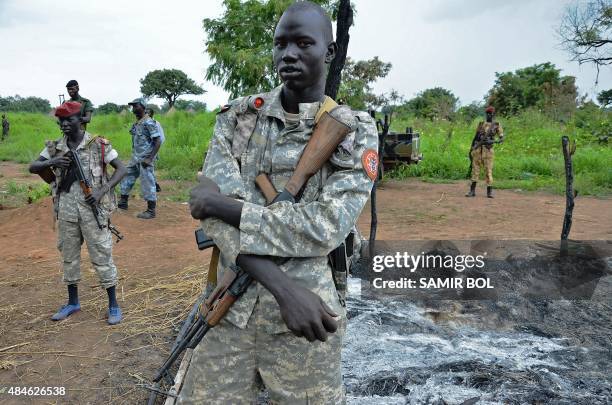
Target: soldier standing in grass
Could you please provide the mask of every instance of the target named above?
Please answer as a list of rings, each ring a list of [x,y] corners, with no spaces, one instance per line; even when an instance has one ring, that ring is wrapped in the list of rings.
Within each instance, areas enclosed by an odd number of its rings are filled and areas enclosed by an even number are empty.
[[[82,129],[85,130],[87,125],[91,121],[93,110],[93,106],[92,102],[88,99],[83,97],[79,94],[79,83],[75,80],[70,80],[66,85],[67,91],[70,97],[69,101],[74,102],[78,102],[81,106],[80,117]]]
[[[114,208],[114,193],[113,188],[125,174],[126,170],[108,140],[93,136],[81,129],[81,115],[82,106],[78,103],[68,101],[58,107],[55,113],[64,136],[59,140],[47,143],[47,147],[40,153],[40,157],[30,165],[29,172],[41,175],[47,181],[53,181],[54,195],[54,208],[58,222],[58,248],[61,253],[63,262],[63,279],[68,288],[68,303],[60,308],[51,318],[55,321],[63,320],[80,309],[77,285],[81,278],[80,269],[81,244],[86,242],[92,264],[99,277],[101,285],[107,290],[109,304],[108,323],[112,325],[121,322],[122,315],[116,299],[117,270],[112,257],[112,236],[109,228],[111,212]],[[86,197],[78,182],[76,167],[70,154],[78,154],[84,174],[88,178],[93,190],[92,194]],[[115,169],[112,177],[108,178],[106,171],[107,163]],[[98,211],[97,220],[92,207]]]
[[[487,198],[493,198],[493,177],[494,151],[493,147],[495,143],[502,143],[504,137],[503,130],[500,124],[494,121],[495,111],[494,107],[490,106],[485,109],[486,117],[486,122],[481,121],[478,125],[476,133],[471,145],[470,155],[471,159],[471,183],[470,190],[465,197],[474,197],[477,183],[479,179],[481,167],[484,167],[486,172],[485,180],[487,185]],[[496,135],[499,140],[494,140]]]
[[[161,144],[161,137],[156,122],[145,113],[146,105],[146,101],[142,98],[137,98],[128,104],[132,107],[132,110],[137,119],[130,130],[132,137],[132,157],[127,167],[128,173],[121,183],[120,189],[121,197],[117,207],[124,210],[128,210],[128,204],[129,194],[139,176],[141,180],[141,193],[143,198],[147,203],[147,209],[143,212],[138,214],[137,217],[143,219],[152,219],[156,217],[156,180],[154,168],[155,160]]]
[[[8,137],[9,132],[10,128],[10,124],[4,113],[2,116],[2,140],[3,140]]]
[[[160,136],[160,140],[161,142],[160,147],[162,146],[165,141],[165,136],[163,128],[160,122],[155,120],[154,117],[155,112],[152,108],[148,107],[145,111],[155,123],[159,132]],[[156,192],[161,192],[161,188],[158,182],[155,183],[156,188]],[[160,160],[159,159],[159,154],[157,154],[156,157],[156,161]]]
[[[341,278],[332,272],[327,255],[339,246],[352,229],[369,196],[377,171],[377,134],[374,122],[367,113],[354,111],[347,107],[338,107],[341,115],[338,120],[351,129],[329,161],[305,184],[298,204],[293,198],[266,205],[266,201],[254,182],[256,175],[266,173],[277,190],[284,189],[313,133],[315,118],[325,103],[325,84],[328,65],[336,55],[337,46],[333,39],[331,21],[322,8],[309,1],[294,2],[284,13],[275,29],[273,51],[274,64],[283,84],[270,92],[238,99],[223,107],[219,113],[199,184],[192,190],[190,203],[192,216],[200,220],[203,229],[215,242],[222,253],[217,272],[219,278],[237,264],[256,280],[233,306],[224,320],[205,337],[195,350],[178,402],[182,404],[254,404],[259,388],[265,385],[274,404],[338,404],[344,402],[340,357],[346,319],[342,296]]]

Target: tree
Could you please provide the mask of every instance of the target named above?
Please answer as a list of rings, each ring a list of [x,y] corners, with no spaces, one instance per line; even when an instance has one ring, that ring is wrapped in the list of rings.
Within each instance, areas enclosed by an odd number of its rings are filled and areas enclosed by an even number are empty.
[[[140,80],[141,86],[141,93],[146,97],[159,97],[165,99],[171,109],[179,96],[186,94],[191,94],[198,95],[206,92],[183,72],[177,69],[163,69],[149,72],[144,78]]]
[[[600,92],[597,97],[598,102],[599,102],[603,109],[604,108],[605,108],[612,105],[612,89],[608,89]]]
[[[393,65],[382,61],[376,56],[374,58],[366,61],[360,61],[354,62],[351,58],[347,58],[344,68],[344,78],[341,83],[338,93],[338,99],[349,105],[353,108],[362,110],[368,107],[381,106],[384,102],[383,97],[373,94],[371,84],[380,78],[386,77]]]
[[[207,111],[207,107],[206,103],[200,101],[194,100],[177,100],[174,106],[175,109],[183,111],[195,111],[193,112]],[[169,106],[165,103],[162,107],[162,111],[166,111],[169,110]]]
[[[496,80],[493,87],[489,91],[487,97],[487,103],[494,106],[499,114],[506,115],[514,115],[528,108],[538,108],[552,118],[563,121],[569,118],[575,109],[578,95],[574,76],[561,76],[561,71],[550,62],[546,62],[517,70],[513,72],[496,73]]]
[[[241,95],[269,91],[280,84],[274,68],[272,57],[272,47],[275,25],[286,8],[291,4],[294,0],[223,0],[225,12],[219,19],[203,19],[203,26],[207,37],[206,50],[213,62],[207,69],[206,78],[229,92],[232,99]],[[326,94],[335,98],[348,47],[349,38],[348,31],[353,21],[353,10],[349,0],[311,0],[323,7],[332,18],[337,20],[337,29],[336,38],[339,50],[337,56],[331,65],[326,85]]]
[[[107,102],[107,103],[101,105],[96,109],[96,113],[101,114],[115,114],[120,112],[122,108],[122,107],[116,104],[111,102]]]
[[[339,0],[337,11],[337,20],[336,41],[338,48],[336,56],[330,65],[328,76],[326,82],[325,94],[334,99],[336,98],[341,83],[342,75],[342,71],[345,66],[350,36],[349,35],[349,30],[353,23],[353,11],[350,0]]]
[[[439,87],[424,90],[414,98],[408,101],[404,109],[418,117],[433,120],[439,119],[452,120],[457,108],[458,98],[449,90]]]
[[[467,105],[461,107],[457,111],[457,115],[459,119],[465,121],[463,122],[469,123],[473,122],[477,117],[483,117],[485,108],[481,103],[475,101]]]
[[[570,55],[572,60],[576,61],[580,64],[593,63],[597,69],[596,83],[598,80],[600,67],[612,65],[612,0],[591,0],[586,2],[576,0],[566,8],[559,27],[557,31],[561,44]]]
[[[37,97],[26,97],[24,98],[18,95],[10,96],[4,98],[0,97],[0,111],[27,112],[48,113],[51,109],[51,105],[48,100]]]

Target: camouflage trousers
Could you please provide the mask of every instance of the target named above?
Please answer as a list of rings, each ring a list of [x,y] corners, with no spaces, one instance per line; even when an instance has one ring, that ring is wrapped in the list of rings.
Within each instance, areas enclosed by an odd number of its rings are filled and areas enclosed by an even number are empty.
[[[156,201],[156,181],[154,165],[149,166],[145,166],[138,162],[131,160],[127,167],[127,175],[122,180],[120,184],[120,191],[122,195],[129,195],[129,194],[139,176],[141,181],[140,185],[142,198],[147,201]]]
[[[112,257],[112,236],[108,228],[100,230],[91,211],[79,210],[79,222],[74,222],[62,220],[58,220],[58,248],[63,258],[63,281],[67,284],[77,284],[81,278],[80,266],[81,262],[81,245],[85,240],[92,265],[98,276],[101,284],[105,289],[116,285],[118,279],[117,270]],[[106,224],[108,221],[106,216],[100,215],[100,224]]]
[[[471,181],[476,183],[479,179],[480,173],[481,168],[485,168],[486,172],[485,176],[485,180],[487,185],[492,185],[493,181],[493,171],[494,153],[494,149],[482,146],[478,148],[471,151],[472,162],[472,166]]]
[[[341,371],[341,349],[345,326],[345,319],[336,333],[329,335],[326,342],[309,342],[304,338],[299,338],[290,333],[272,334],[266,333],[261,325],[262,304],[257,302],[245,329],[241,329],[227,322],[223,321],[208,333],[194,351],[190,366],[177,403],[182,405],[187,404],[255,404],[258,393],[262,387],[267,388],[272,404],[341,404],[345,402]]]

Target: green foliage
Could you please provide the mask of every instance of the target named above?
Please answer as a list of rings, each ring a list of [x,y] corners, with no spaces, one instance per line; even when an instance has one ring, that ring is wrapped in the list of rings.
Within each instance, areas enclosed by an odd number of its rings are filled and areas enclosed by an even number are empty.
[[[612,106],[612,89],[608,89],[600,92],[597,97],[598,102],[600,103],[603,108],[610,106]]]
[[[454,118],[455,111],[457,107],[458,99],[451,91],[440,87],[428,89],[421,92],[414,98],[409,101],[400,109],[418,118],[424,118],[432,120],[442,119],[445,120],[450,120]]]
[[[191,79],[183,72],[177,69],[163,69],[149,72],[144,78],[140,80],[141,86],[141,93],[146,97],[151,97],[153,96],[165,99],[171,108],[178,97],[184,94],[192,94],[197,95],[205,93],[204,89],[197,85],[195,81]]]
[[[111,102],[107,102],[107,103],[101,105],[97,108],[95,109],[95,113],[98,114],[112,114],[119,113],[123,108],[120,106],[116,104]]]
[[[207,111],[207,107],[206,103],[200,101],[194,100],[183,100],[181,99],[176,101],[174,108],[178,110],[185,111],[202,112]],[[170,109],[167,103],[162,106],[161,111],[167,112]]]
[[[476,118],[484,116],[484,112],[485,108],[482,104],[476,102],[472,102],[471,104],[460,107],[457,111],[456,118],[468,124],[473,122]]]
[[[392,67],[391,63],[382,62],[376,55],[373,59],[362,61],[354,61],[350,58],[347,58],[342,75],[342,79],[337,98],[345,103],[355,109],[362,110],[382,105],[385,101],[381,98],[373,94],[371,85],[380,78],[386,77]]]
[[[155,115],[155,119],[159,121],[164,129],[166,140],[160,150],[160,159],[157,164],[162,178],[191,180],[195,179],[196,172],[201,169],[204,155],[211,137],[215,121],[215,114],[211,112],[201,112],[194,114],[178,111],[172,114],[164,115]],[[44,147],[44,141],[50,139],[58,139],[61,135],[55,119],[46,115],[19,113],[12,116],[13,120],[10,137],[0,144],[0,160],[9,160],[24,163],[28,163],[36,159]],[[96,115],[86,129],[91,133],[100,135],[110,140],[113,146],[119,153],[120,158],[125,162],[129,161],[131,153],[131,138],[129,131],[135,119],[132,114],[112,114],[108,115]]]
[[[30,112],[47,113],[51,110],[51,106],[48,100],[37,97],[23,97],[16,95],[17,96],[0,97],[0,111],[23,112]]]
[[[27,203],[33,203],[44,197],[50,195],[50,188],[45,182],[37,183],[18,183],[13,180],[10,180],[6,183],[4,192],[0,194],[0,205],[13,206],[18,206]]]
[[[223,0],[225,11],[219,19],[203,19],[203,26],[207,37],[206,50],[213,63],[208,67],[205,78],[222,87],[229,92],[232,99],[241,95],[250,94],[271,90],[280,83],[275,72],[272,59],[272,48],[275,25],[286,8],[291,4],[293,0]],[[329,0],[313,0],[323,6],[328,12],[332,10]]]
[[[576,127],[583,130],[587,133],[593,136],[598,140],[603,138],[612,136],[612,111],[608,111],[598,107],[594,102],[587,102],[579,107],[575,115],[574,123]]]
[[[612,168],[609,164],[612,159],[612,151],[608,146],[599,144],[596,139],[573,123],[563,125],[534,110],[528,110],[520,114],[500,121],[506,134],[505,142],[495,147],[496,159],[494,169],[495,188],[518,188],[526,190],[542,189],[563,194],[565,185],[564,165],[561,149],[561,134],[568,134],[578,142],[574,160],[575,187],[579,190],[581,195],[595,195],[610,194],[612,190]],[[435,121],[403,115],[392,122],[392,129],[402,131],[410,125],[421,134],[421,150],[424,159],[417,165],[402,166],[388,174],[394,178],[417,177],[437,181],[466,179],[469,164],[468,153],[477,122],[447,121]]]
[[[516,70],[515,72],[496,73],[496,80],[494,86],[488,93],[487,102],[495,107],[498,114],[508,116],[517,114],[529,108],[537,108],[554,120],[568,122],[576,108],[577,90],[575,83],[575,78],[571,76],[561,76],[560,71],[551,62],[547,62]]]

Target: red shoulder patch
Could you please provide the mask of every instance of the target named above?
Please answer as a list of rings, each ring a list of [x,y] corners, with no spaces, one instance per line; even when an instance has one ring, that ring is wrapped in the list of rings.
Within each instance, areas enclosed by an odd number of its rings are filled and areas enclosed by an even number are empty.
[[[378,175],[378,171],[379,159],[378,155],[376,151],[372,149],[367,149],[362,155],[361,159],[363,168],[368,177],[372,180],[375,181]]]

